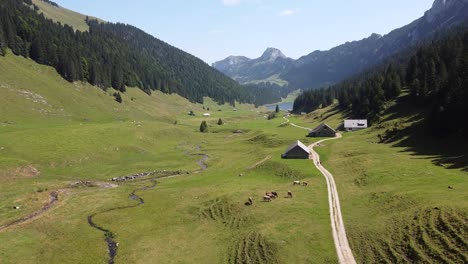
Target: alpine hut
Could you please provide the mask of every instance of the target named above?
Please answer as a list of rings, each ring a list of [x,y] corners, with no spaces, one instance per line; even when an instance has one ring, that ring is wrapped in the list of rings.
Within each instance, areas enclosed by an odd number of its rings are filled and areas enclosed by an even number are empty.
[[[353,131],[357,130],[364,129],[368,128],[368,121],[366,120],[344,120],[344,127],[346,131]]]
[[[322,123],[314,129],[309,131],[308,137],[336,137],[336,130],[331,127],[325,123]]]
[[[286,150],[284,154],[280,156],[284,159],[308,159],[310,154],[310,150],[308,147],[298,140],[294,143],[295,144],[290,145]]]

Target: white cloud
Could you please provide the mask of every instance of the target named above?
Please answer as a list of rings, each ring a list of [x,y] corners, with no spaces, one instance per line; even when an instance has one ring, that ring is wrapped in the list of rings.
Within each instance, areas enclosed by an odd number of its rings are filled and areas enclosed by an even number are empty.
[[[282,17],[286,16],[290,16],[295,15],[298,11],[298,9],[285,9],[287,10],[282,10],[284,11],[280,12],[279,16],[283,16]]]
[[[237,5],[241,3],[241,0],[222,0],[222,3],[226,6],[233,6]]]

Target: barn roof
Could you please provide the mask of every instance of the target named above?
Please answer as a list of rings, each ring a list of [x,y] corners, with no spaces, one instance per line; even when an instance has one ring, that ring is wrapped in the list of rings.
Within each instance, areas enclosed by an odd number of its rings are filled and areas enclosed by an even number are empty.
[[[347,128],[367,128],[368,126],[368,121],[364,119],[362,120],[344,120],[344,127]]]
[[[297,140],[294,144],[290,145],[286,150],[285,153],[287,153],[293,149],[298,146],[302,149],[308,153],[310,153],[310,149],[304,144],[301,141]]]
[[[323,128],[324,127],[326,127],[330,129],[331,130],[336,132],[336,130],[331,127],[327,124],[325,123],[323,123],[321,124],[314,129],[309,131],[309,133],[316,132]]]

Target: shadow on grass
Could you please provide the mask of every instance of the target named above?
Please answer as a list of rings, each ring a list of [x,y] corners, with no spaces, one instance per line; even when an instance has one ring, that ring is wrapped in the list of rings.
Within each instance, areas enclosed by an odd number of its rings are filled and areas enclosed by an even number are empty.
[[[380,143],[393,144],[393,146],[405,148],[404,152],[411,152],[413,156],[425,156],[420,158],[431,160],[433,164],[450,169],[460,169],[468,173],[468,140],[458,136],[448,136],[443,138],[439,138],[431,134],[431,129],[424,121],[420,121],[403,128],[394,127],[387,130],[384,136],[380,136]]]
[[[332,108],[328,110],[322,114],[321,121],[324,121],[333,116],[339,113],[342,113],[344,119],[349,119],[351,116],[351,112],[348,110],[344,111],[338,107],[340,106],[338,105],[337,105]]]
[[[399,119],[404,119],[408,122],[414,122],[419,120],[426,114],[424,109],[414,107],[414,103],[413,103],[410,95],[403,95],[397,99],[393,105],[386,110],[391,114],[383,120],[383,122],[388,121]]]
[[[429,159],[436,165],[451,169],[460,169],[468,173],[468,140],[459,135],[454,135],[443,137],[438,137],[434,135],[434,127],[429,126],[425,121],[428,114],[427,108],[416,107],[413,102],[410,95],[407,93],[398,98],[386,111],[389,115],[381,122],[381,129],[385,129],[385,132],[379,135],[380,143],[391,144],[396,147],[401,147],[405,149],[404,152],[409,152],[414,156],[421,156],[422,159]]]

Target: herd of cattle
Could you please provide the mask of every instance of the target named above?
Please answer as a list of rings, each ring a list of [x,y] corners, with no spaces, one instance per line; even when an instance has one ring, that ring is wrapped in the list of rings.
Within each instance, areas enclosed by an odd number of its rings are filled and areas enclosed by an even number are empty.
[[[264,196],[263,197],[263,201],[266,202],[270,202],[275,199],[279,197],[278,193],[273,191],[271,192],[266,192]],[[308,182],[304,181],[302,183],[299,181],[293,181],[293,185],[295,186],[297,185],[301,186],[301,185],[305,187],[308,186]],[[248,205],[252,205],[253,203],[253,198],[251,197],[249,197],[247,202],[244,204]],[[287,198],[293,198],[293,194],[292,191],[288,191],[287,194]]]
[[[111,181],[118,182],[125,182],[125,181],[138,179],[155,175],[175,175],[188,174],[191,172],[180,170],[175,171],[161,170],[157,170],[150,172],[146,172],[129,175],[125,176],[117,177],[112,178]]]

